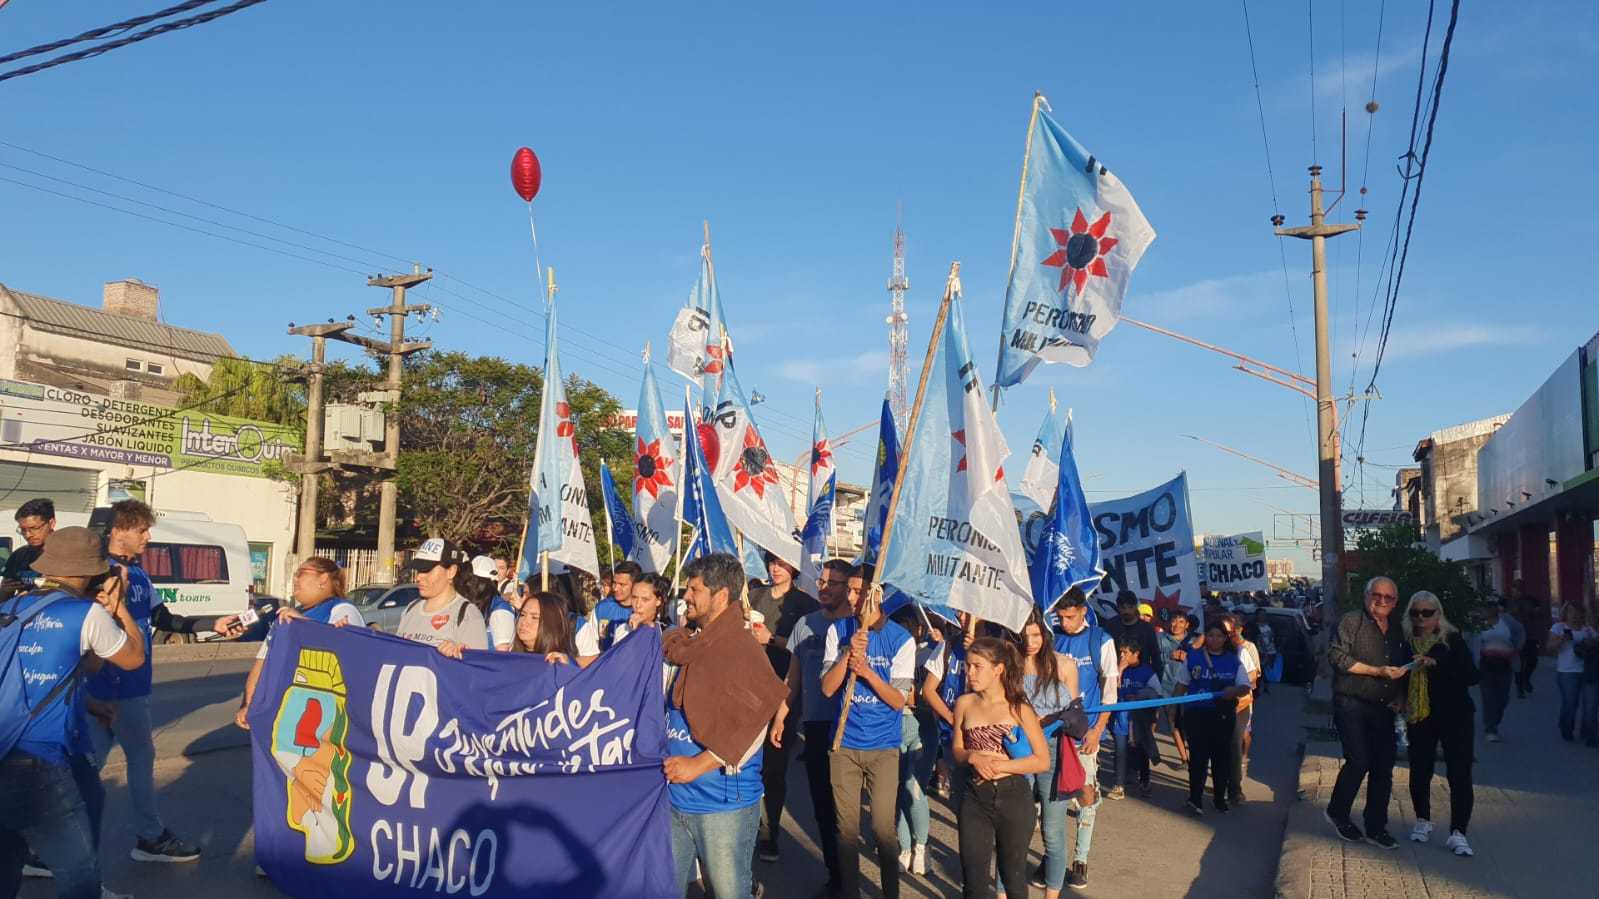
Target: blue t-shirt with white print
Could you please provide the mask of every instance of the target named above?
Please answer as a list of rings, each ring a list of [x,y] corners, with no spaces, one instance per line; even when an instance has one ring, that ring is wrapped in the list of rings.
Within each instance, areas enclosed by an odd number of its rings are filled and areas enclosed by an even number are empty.
[[[867,683],[857,678],[850,700],[851,707],[840,746],[856,750],[899,749],[902,739],[902,712],[887,705]],[[899,682],[908,691],[915,675],[915,643],[909,631],[892,621],[885,621],[880,628],[868,631],[866,652],[868,665],[879,678],[890,683]],[[851,640],[860,627],[858,619],[851,617],[834,621],[827,633],[823,656],[824,673],[849,652]]]
[[[762,763],[763,752],[757,751],[731,775],[721,766],[715,767],[687,784],[668,783],[669,799],[674,809],[685,814],[710,814],[747,808],[763,797]],[[666,749],[667,755],[694,757],[705,751],[705,747],[694,740],[682,709],[673,703],[673,683],[679,670],[673,665],[665,689],[667,718]],[[723,759],[730,765],[737,765],[739,759]]]

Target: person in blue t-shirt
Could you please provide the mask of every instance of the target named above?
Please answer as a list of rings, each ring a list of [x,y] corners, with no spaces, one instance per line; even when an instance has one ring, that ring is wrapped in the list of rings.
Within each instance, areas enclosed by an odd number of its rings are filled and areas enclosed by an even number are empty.
[[[751,896],[753,877],[752,866],[760,817],[762,748],[773,728],[772,739],[781,743],[781,724],[787,710],[787,690],[746,625],[738,598],[745,580],[741,561],[728,553],[713,553],[695,559],[684,567],[686,616],[693,629],[675,628],[664,635],[667,757],[663,763],[672,810],[671,838],[680,894],[685,891],[698,861],[710,893],[731,899]]]
[[[848,582],[855,566],[842,559],[831,559],[824,564],[818,578],[817,600],[821,608],[802,617],[795,625],[787,643],[793,659],[788,672],[791,707],[799,709],[803,742],[802,752],[824,863],[828,873],[826,890],[829,895],[837,894],[842,884],[838,859],[838,821],[833,799],[830,765],[831,737],[839,712],[839,702],[823,693],[821,684],[826,637],[833,623],[850,615]]]
[[[1109,635],[1090,620],[1087,595],[1079,588],[1072,588],[1060,601],[1057,607],[1058,621],[1061,629],[1054,641],[1055,651],[1074,660],[1078,669],[1078,695],[1086,708],[1110,705],[1117,701],[1119,682],[1119,666],[1114,643]],[[1078,757],[1084,771],[1084,785],[1077,799],[1079,810],[1076,820],[1077,832],[1066,882],[1073,889],[1087,886],[1087,863],[1099,807],[1104,802],[1097,781],[1099,747],[1109,725],[1111,712],[1101,712],[1090,717],[1090,727],[1078,747]]]
[[[122,747],[126,758],[129,799],[129,829],[136,841],[130,855],[134,861],[167,863],[197,861],[200,850],[184,842],[162,824],[157,808],[154,773],[155,753],[150,711],[153,666],[151,660],[154,629],[179,619],[164,608],[164,599],[155,591],[141,563],[156,516],[150,507],[141,501],[130,499],[114,503],[107,545],[109,555],[124,565],[127,571],[127,606],[143,631],[146,650],[144,663],[138,669],[124,672],[111,667],[104,668],[87,682],[91,698],[112,707],[112,726],[97,716],[92,725],[96,763],[103,768],[113,741]]]
[[[43,588],[0,603],[0,615],[7,627],[19,627],[15,659],[24,708],[5,711],[28,716],[25,721],[7,721],[7,726],[21,725],[20,737],[0,761],[0,895],[15,896],[19,888],[24,862],[29,848],[54,877],[58,896],[100,897],[97,806],[104,798],[95,768],[81,760],[92,750],[87,733],[86,698],[79,683],[85,656],[92,656],[122,671],[136,671],[147,662],[143,630],[125,600],[126,581],[118,570],[112,576],[98,535],[84,527],[55,530],[31,566],[47,580]]]
[[[869,792],[873,833],[875,838],[883,893],[886,899],[897,899],[899,893],[898,842],[896,821],[899,786],[899,752],[902,736],[901,714],[914,684],[915,644],[908,630],[890,621],[874,603],[869,609],[870,621],[852,617],[836,620],[828,630],[824,647],[822,692],[830,697],[839,695],[850,673],[855,675],[854,687],[842,701],[849,702],[849,715],[829,762],[838,822],[841,896],[851,899],[859,894],[861,794],[863,787]],[[848,580],[849,602],[859,617],[873,580],[872,566],[861,565]]]
[[[1137,775],[1140,794],[1147,797],[1151,794],[1150,769],[1152,761],[1158,764],[1159,756],[1154,747],[1154,710],[1134,710],[1116,712],[1111,723],[1117,749],[1116,784],[1108,794],[1112,797],[1124,795],[1130,770]],[[1141,641],[1124,637],[1117,645],[1120,673],[1118,699],[1123,702],[1161,697],[1161,683],[1153,667],[1143,662]]]
[[[1237,652],[1230,645],[1226,628],[1218,615],[1206,622],[1203,649],[1189,652],[1186,665],[1178,674],[1177,694],[1212,693],[1215,697],[1186,705],[1183,719],[1189,751],[1189,796],[1185,806],[1195,815],[1203,814],[1203,791],[1208,769],[1213,780],[1213,801],[1216,812],[1226,812],[1230,809],[1226,793],[1231,781],[1231,752],[1236,700],[1250,690],[1250,677]]]

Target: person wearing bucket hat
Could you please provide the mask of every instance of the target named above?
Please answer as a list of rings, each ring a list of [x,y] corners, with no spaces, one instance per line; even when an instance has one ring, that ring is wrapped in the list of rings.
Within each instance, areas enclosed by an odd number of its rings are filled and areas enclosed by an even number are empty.
[[[466,556],[453,541],[441,538],[429,538],[419,547],[405,568],[415,573],[420,596],[409,604],[400,618],[396,633],[400,637],[435,646],[442,654],[459,659],[463,649],[490,649],[486,621],[477,607],[454,589],[454,582],[462,567],[468,563]]]
[[[0,673],[0,680],[21,686],[17,694],[0,693],[0,716],[7,716],[0,733],[17,735],[0,758],[0,894],[14,895],[18,889],[26,850],[31,849],[53,874],[59,896],[96,898],[102,895],[99,869],[97,808],[104,795],[93,767],[82,762],[93,750],[87,733],[86,694],[80,689],[83,658],[89,654],[125,671],[138,670],[147,658],[143,632],[123,600],[123,572],[109,567],[99,535],[85,528],[68,527],[51,534],[32,568],[46,579],[41,588],[0,604],[0,627],[19,629],[5,636],[15,642],[16,653]]]

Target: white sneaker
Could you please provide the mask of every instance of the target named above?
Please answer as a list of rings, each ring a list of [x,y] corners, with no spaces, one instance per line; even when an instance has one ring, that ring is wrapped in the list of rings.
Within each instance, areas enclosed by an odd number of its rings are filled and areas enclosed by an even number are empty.
[[[1458,831],[1452,831],[1445,845],[1456,855],[1462,857],[1474,857],[1474,852],[1469,844],[1465,835]]]
[[[1501,736],[1495,731],[1489,731],[1486,735],[1486,739],[1488,742],[1497,743],[1501,742]]]
[[[132,894],[123,894],[114,892],[103,886],[102,885],[101,895],[101,899],[133,899]]]
[[[919,876],[925,876],[927,872],[926,857],[926,844],[915,844],[913,851],[910,869],[912,874]]]
[[[912,859],[912,850],[905,850],[898,854],[898,860],[900,869],[904,871],[909,871]]]
[[[1410,840],[1419,843],[1424,843],[1428,842],[1435,826],[1427,819],[1418,819],[1415,823],[1409,837]]]

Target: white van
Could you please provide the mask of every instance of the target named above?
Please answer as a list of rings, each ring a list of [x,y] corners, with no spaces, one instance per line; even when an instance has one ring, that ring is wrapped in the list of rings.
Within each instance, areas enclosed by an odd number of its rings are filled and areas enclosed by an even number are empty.
[[[252,565],[245,533],[239,525],[214,521],[206,513],[160,510],[141,562],[158,596],[174,615],[202,619],[194,629],[202,639],[215,636],[209,633],[212,618],[244,611],[252,603]],[[57,513],[57,527],[88,526],[104,531],[109,529],[111,509],[103,506],[92,513]],[[13,521],[16,509],[0,510],[0,522]],[[19,537],[11,545],[21,546]]]

